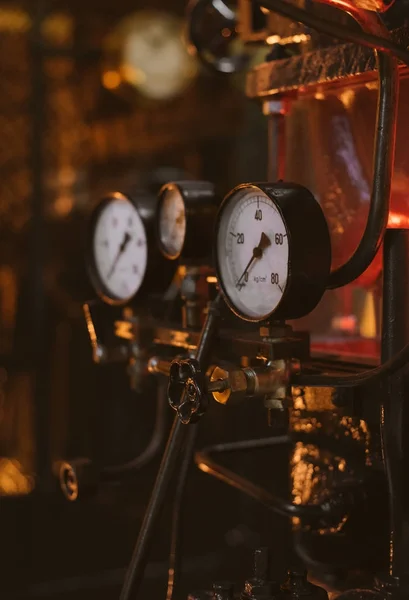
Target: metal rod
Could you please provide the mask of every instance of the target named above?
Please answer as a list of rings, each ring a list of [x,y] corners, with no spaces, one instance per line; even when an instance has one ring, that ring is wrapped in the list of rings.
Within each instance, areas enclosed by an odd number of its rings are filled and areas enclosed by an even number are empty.
[[[182,509],[186,492],[187,479],[193,456],[195,443],[196,443],[198,428],[196,423],[189,428],[189,430],[185,446],[183,450],[183,458],[179,473],[176,491],[173,505],[172,516],[171,541],[169,558],[168,581],[166,600],[173,600],[176,596],[180,578],[182,562],[182,537],[183,533],[182,529],[183,523],[182,518],[183,516]]]
[[[409,376],[402,373],[398,373],[386,383],[385,400],[381,406],[381,434],[383,458],[389,493],[390,544],[389,549],[389,575],[394,578],[400,578],[405,571],[403,542],[404,512],[403,505],[404,483],[404,438],[406,427],[404,416],[405,398],[409,390]],[[384,242],[384,264],[382,342],[381,356],[383,361],[388,360],[409,343],[409,234],[408,230],[387,230]]]
[[[143,578],[152,539],[153,531],[164,502],[166,495],[176,464],[180,449],[185,438],[186,429],[176,415],[169,437],[147,508],[144,517],[130,564],[126,572],[124,583],[120,595],[120,600],[130,600],[133,589],[136,595]]]
[[[202,471],[237,489],[277,513],[285,517],[318,518],[318,519],[327,517],[335,513],[330,501],[320,504],[308,505],[296,505],[291,502],[268,491],[216,462],[210,454],[220,454],[266,447],[289,443],[289,436],[281,436],[223,444],[219,444],[202,450],[195,455],[195,462]],[[339,505],[335,510],[342,509]]]
[[[268,151],[267,174],[267,178],[269,182],[275,182],[279,180],[284,180],[285,174],[285,117],[284,113],[278,112],[271,112],[268,116]]]
[[[153,534],[154,528],[165,500],[168,489],[177,461],[179,453],[186,435],[186,428],[176,415],[159,469],[158,473],[144,517],[136,544],[120,595],[120,600],[129,600],[133,591],[136,596],[143,578]],[[210,304],[206,318],[197,347],[196,358],[202,367],[205,367],[211,351],[212,344],[219,322],[219,306],[222,301],[219,294],[216,299]]]

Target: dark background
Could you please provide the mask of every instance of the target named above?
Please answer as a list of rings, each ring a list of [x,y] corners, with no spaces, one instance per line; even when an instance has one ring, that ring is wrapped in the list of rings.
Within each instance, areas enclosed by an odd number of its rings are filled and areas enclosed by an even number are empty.
[[[154,393],[151,386],[140,395],[131,392],[124,365],[94,366],[81,304],[94,296],[86,275],[84,245],[88,215],[103,192],[130,184],[145,188],[156,169],[164,167],[214,182],[222,195],[239,181],[265,179],[265,122],[257,105],[245,100],[242,84],[202,70],[185,94],[170,102],[154,103],[136,97],[130,100],[103,88],[101,81],[102,41],[120,19],[141,8],[162,9],[183,16],[185,6],[185,1],[34,1],[0,3],[0,350],[4,379],[0,419],[0,597],[5,598],[117,598],[159,460],[124,481],[103,483],[90,495],[70,504],[61,495],[52,469],[56,461],[86,457],[99,465],[120,463],[139,453],[149,439],[154,419]],[[251,573],[251,548],[270,543],[276,550],[274,561],[278,577],[288,563],[286,523],[193,468],[184,510],[186,560],[180,598],[190,590],[208,586],[216,579],[242,580]],[[267,433],[264,409],[259,405],[228,410],[215,405],[202,429],[199,445]],[[157,530],[143,594],[163,599],[165,591],[171,501]],[[267,483],[272,471],[285,482],[286,460],[279,450],[236,459],[243,472]],[[69,36],[57,26],[44,36],[44,21],[62,18],[71,23]]]

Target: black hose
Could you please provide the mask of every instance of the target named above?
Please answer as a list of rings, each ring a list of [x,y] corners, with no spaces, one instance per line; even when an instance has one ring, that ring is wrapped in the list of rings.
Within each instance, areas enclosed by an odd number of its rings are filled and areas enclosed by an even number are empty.
[[[165,442],[166,424],[167,423],[166,414],[168,409],[167,396],[167,387],[164,383],[160,383],[158,388],[157,397],[155,423],[151,438],[144,450],[137,456],[124,464],[108,466],[103,469],[102,474],[110,476],[120,475],[139,470],[147,465],[155,458]]]
[[[199,468],[204,472],[211,475],[244,493],[280,515],[287,517],[295,517],[311,519],[325,519],[333,515],[333,507],[330,501],[321,504],[309,505],[296,505],[289,501],[275,495],[247,479],[242,477],[213,460],[210,455],[216,453],[218,454],[259,448],[263,448],[275,445],[289,443],[291,439],[287,436],[282,436],[278,437],[271,437],[263,439],[249,440],[224,444],[220,444],[206,448],[195,454],[195,461]]]
[[[344,25],[314,14],[284,0],[253,0],[258,4],[272,12],[274,12],[300,23],[327,35],[344,41],[353,43],[386,53],[397,58],[409,66],[409,51],[389,39],[376,35],[362,31],[355,31]]]
[[[294,375],[291,382],[294,386],[329,387],[354,387],[362,385],[373,384],[377,382],[382,378],[390,376],[405,367],[409,361],[409,343],[392,358],[376,368],[365,371],[360,373],[348,375],[337,375],[306,374]]]

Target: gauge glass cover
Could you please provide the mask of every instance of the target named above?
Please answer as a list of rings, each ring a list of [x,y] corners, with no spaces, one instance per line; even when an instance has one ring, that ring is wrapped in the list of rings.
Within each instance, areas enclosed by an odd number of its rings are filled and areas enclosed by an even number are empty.
[[[185,239],[186,231],[186,213],[184,200],[178,188],[174,186],[169,186],[164,192],[160,203],[159,212],[159,237],[161,249],[167,258],[174,259],[178,258],[182,251]]]
[[[268,318],[280,304],[286,289],[289,272],[289,251],[288,232],[280,210],[272,199],[258,188],[247,186],[239,189],[226,199],[219,212],[216,244],[218,273],[222,289],[232,310],[239,316],[246,320],[258,322]]]
[[[125,302],[136,294],[143,282],[147,266],[147,241],[145,228],[136,207],[127,198],[114,198],[103,206],[99,214],[95,225],[93,243],[94,262],[97,276],[100,286],[99,292],[113,301]]]

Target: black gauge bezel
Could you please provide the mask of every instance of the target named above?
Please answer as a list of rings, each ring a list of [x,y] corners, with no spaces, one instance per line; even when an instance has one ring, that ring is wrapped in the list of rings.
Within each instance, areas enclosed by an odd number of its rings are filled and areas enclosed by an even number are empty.
[[[328,227],[322,209],[309,190],[298,184],[279,182],[277,183],[244,183],[237,186],[227,194],[220,206],[217,216],[213,246],[214,262],[219,286],[226,304],[235,316],[246,322],[257,324],[269,321],[280,321],[300,318],[311,312],[315,308],[325,292],[331,266],[331,245]],[[269,313],[260,318],[250,317],[237,308],[229,296],[221,276],[220,261],[218,250],[218,230],[223,212],[236,194],[246,189],[260,192],[270,198],[281,217],[287,233],[288,245],[288,273],[286,285],[278,305]],[[308,231],[304,224],[308,222]],[[308,273],[312,274],[309,279]]]
[[[156,238],[158,247],[163,257],[170,261],[178,260],[187,264],[195,264],[211,260],[212,254],[212,236],[219,203],[213,184],[208,181],[174,181],[166,183],[159,191],[155,223]],[[183,200],[185,212],[185,235],[181,249],[178,253],[170,254],[161,240],[160,216],[166,193],[171,190],[177,190]]]
[[[90,217],[88,241],[87,246],[87,262],[88,272],[94,289],[103,302],[112,306],[123,306],[127,304],[140,293],[145,283],[147,270],[149,263],[149,258],[148,237],[146,227],[136,203],[128,196],[119,192],[114,192],[106,194],[95,208]],[[94,247],[94,242],[95,230],[101,214],[110,203],[119,201],[122,202],[127,202],[131,204],[137,212],[145,231],[145,236],[147,243],[147,262],[145,272],[141,283],[137,291],[124,299],[113,296],[103,282],[98,271],[95,258]]]

